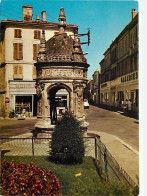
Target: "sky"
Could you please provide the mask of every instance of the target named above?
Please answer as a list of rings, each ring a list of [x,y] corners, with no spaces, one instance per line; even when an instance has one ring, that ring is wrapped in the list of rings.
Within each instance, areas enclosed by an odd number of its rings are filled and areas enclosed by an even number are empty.
[[[74,1],[69,0],[63,1],[65,0],[52,0],[54,1],[48,0],[2,0],[1,3],[0,12],[1,20],[7,19],[22,20],[22,5],[24,4],[33,5],[33,19],[36,19],[36,15],[39,15],[41,19],[41,11],[45,10],[47,15],[47,21],[58,22],[58,19],[60,7],[64,7],[66,18],[66,23],[75,24],[79,27],[79,34],[86,33],[90,27],[90,45],[81,45],[84,53],[88,52],[88,55],[85,55],[87,62],[90,66],[88,70],[88,79],[92,78],[94,71],[100,69],[99,63],[103,58],[103,53],[105,52],[112,42],[124,28],[131,20],[131,11],[134,7],[138,11],[138,1],[108,1],[88,0],[90,1],[84,0],[72,0]],[[87,41],[87,35],[80,38],[82,43]]]

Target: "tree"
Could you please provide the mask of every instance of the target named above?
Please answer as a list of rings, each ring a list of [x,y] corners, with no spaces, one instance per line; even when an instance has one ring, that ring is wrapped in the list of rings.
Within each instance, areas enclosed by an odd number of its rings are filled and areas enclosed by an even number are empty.
[[[55,128],[53,135],[52,133],[51,152],[50,150],[51,157],[50,157],[52,161],[63,163],[73,164],[74,163],[81,163],[83,160],[85,150],[83,136],[82,132],[80,129],[80,124],[73,116],[69,114],[65,114],[62,118],[57,124]]]

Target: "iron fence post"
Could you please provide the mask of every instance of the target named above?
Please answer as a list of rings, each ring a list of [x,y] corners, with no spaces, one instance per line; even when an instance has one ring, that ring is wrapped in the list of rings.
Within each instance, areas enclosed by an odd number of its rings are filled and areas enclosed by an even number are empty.
[[[107,155],[106,150],[105,148],[104,155],[104,165],[106,166],[104,166],[107,179],[108,181],[108,174],[107,161]]]
[[[97,159],[97,140],[95,136],[95,159]]]
[[[32,135],[32,154],[34,157],[34,139]]]

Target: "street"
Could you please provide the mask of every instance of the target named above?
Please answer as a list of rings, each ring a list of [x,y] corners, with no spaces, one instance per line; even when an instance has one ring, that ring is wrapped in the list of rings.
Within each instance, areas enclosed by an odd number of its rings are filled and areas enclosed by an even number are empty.
[[[34,129],[35,121],[36,123],[36,118],[32,117],[34,118],[27,119],[25,120],[9,119],[0,120],[0,137],[10,137],[20,135],[22,134],[29,133]]]
[[[89,131],[103,132],[114,135],[115,136],[122,140],[138,151],[139,149],[139,121],[133,118],[127,117],[120,114],[116,112],[109,111],[104,109],[93,106],[90,105],[90,109],[85,110],[86,120],[90,124],[88,130],[89,128]]]
[[[90,124],[88,129],[89,131],[104,132],[116,136],[137,150],[139,150],[139,127],[138,120],[124,116],[116,112],[114,112],[102,109],[95,106],[90,105],[90,109],[85,109],[86,121]],[[0,126],[1,128],[0,133],[0,137],[9,137],[18,135],[26,133],[30,133],[30,131],[34,129],[35,121],[36,123],[36,118],[32,118],[24,120],[10,119],[4,120],[0,120]]]

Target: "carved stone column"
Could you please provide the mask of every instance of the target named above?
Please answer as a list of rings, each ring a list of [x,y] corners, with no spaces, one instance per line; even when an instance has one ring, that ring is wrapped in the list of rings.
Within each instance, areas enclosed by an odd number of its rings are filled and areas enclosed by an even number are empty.
[[[48,99],[47,98],[47,92],[43,89],[45,88],[45,84],[40,82],[37,82],[35,88],[36,86],[36,92],[38,97],[37,112],[37,123],[36,121],[35,127],[41,129],[51,128],[50,111],[50,104]]]
[[[84,86],[81,84],[74,84],[74,98],[75,110],[75,114],[76,118],[80,120],[80,119],[83,120],[84,118],[84,112],[83,97],[83,92]]]

